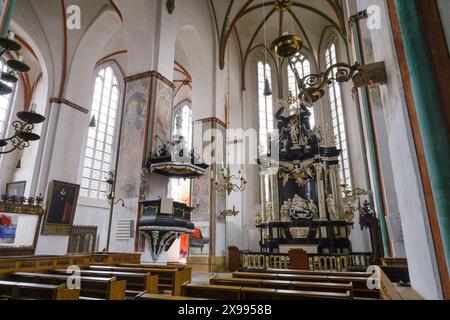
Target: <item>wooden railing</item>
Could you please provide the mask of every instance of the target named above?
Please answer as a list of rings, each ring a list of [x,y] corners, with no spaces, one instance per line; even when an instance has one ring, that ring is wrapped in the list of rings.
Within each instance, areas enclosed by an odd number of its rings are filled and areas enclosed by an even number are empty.
[[[346,271],[358,269],[359,270],[366,270],[370,265],[371,253],[352,253],[350,254],[314,254],[308,255],[309,262],[309,266],[310,270],[323,271]]]
[[[241,268],[245,270],[246,269],[259,269],[263,270],[269,268],[284,269],[288,269],[289,265],[289,258],[288,254],[276,254],[260,253],[240,252],[241,260]]]
[[[361,270],[365,270],[370,264],[371,253],[353,253],[349,254],[308,254],[309,266],[309,270],[324,271],[338,271]],[[264,270],[269,268],[280,269],[289,269],[289,254],[271,253],[258,253],[242,251],[240,253],[240,268],[243,270]]]

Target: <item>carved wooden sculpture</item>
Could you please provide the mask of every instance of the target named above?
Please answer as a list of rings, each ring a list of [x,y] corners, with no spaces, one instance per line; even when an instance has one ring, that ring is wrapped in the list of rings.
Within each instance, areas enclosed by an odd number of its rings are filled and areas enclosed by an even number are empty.
[[[368,228],[370,233],[370,237],[372,249],[372,258],[371,264],[380,264],[381,259],[384,255],[382,244],[381,231],[378,218],[376,216],[375,212],[371,208],[369,202],[366,200],[363,205],[363,207],[360,212],[360,222],[361,230]]]

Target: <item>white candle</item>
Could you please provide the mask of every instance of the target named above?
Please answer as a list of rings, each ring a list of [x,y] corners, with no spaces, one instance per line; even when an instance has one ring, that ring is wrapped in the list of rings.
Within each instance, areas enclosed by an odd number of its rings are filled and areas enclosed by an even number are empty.
[[[18,60],[19,62],[23,62],[24,59],[22,55],[19,55]]]
[[[30,112],[36,112],[37,106],[37,104],[36,103],[32,103],[30,110]]]
[[[14,32],[10,31],[9,34],[8,38],[10,39],[8,40],[14,40],[15,36]]]

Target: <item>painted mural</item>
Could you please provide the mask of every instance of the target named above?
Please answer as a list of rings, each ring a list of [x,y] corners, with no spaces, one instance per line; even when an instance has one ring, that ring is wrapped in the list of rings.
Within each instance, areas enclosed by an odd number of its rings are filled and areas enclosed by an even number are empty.
[[[155,102],[156,109],[154,113],[154,124],[153,137],[159,136],[163,140],[161,141],[167,142],[171,140],[171,116],[173,96],[173,87],[165,82],[158,79],[157,86],[157,90]],[[157,144],[153,142],[152,155],[157,149]]]
[[[226,192],[215,192],[216,200],[216,208],[217,206],[216,214],[218,222],[225,222],[225,218],[220,214],[227,209],[226,204]],[[226,162],[225,158],[226,150],[226,143],[216,145],[216,156],[222,160],[223,165],[218,165],[217,170],[219,172],[221,168],[219,167],[226,167]],[[220,123],[216,122],[216,127],[220,134],[219,136],[223,137],[226,142],[226,128]],[[217,181],[221,184],[225,183],[224,179],[222,174],[215,178],[219,180]],[[217,150],[219,148],[222,150]]]
[[[209,169],[204,176],[192,181],[192,205],[199,204],[199,212],[191,215],[191,220],[195,225],[196,230],[193,235],[190,236],[190,255],[209,255],[210,221],[211,206],[213,205],[211,202],[211,170]],[[203,133],[211,129],[211,122],[204,122],[201,127]],[[208,142],[203,142],[203,148],[207,148]]]
[[[122,136],[118,174],[117,177],[117,192],[118,196],[125,199],[138,198],[140,188],[143,148],[146,124],[146,113],[148,102],[149,78],[128,82],[126,93]]]

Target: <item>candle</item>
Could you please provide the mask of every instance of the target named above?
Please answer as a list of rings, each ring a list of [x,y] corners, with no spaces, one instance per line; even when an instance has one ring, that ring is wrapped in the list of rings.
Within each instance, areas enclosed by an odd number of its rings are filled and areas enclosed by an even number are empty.
[[[23,62],[24,59],[22,55],[19,55],[18,60],[19,62]]]
[[[32,103],[30,110],[30,112],[36,112],[37,106],[37,104],[36,103]]]
[[[9,34],[8,39],[10,40],[14,40],[15,36],[14,32],[10,31]]]

